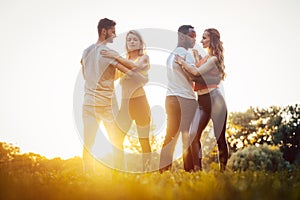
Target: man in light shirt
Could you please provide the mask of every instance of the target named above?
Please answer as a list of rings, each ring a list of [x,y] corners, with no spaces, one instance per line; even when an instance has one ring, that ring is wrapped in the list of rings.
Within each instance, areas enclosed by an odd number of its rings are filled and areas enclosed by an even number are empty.
[[[82,72],[85,80],[84,91],[83,114],[82,112],[84,131],[84,141],[83,156],[84,171],[89,172],[94,172],[94,158],[91,151],[94,144],[97,132],[100,130],[99,125],[102,120],[107,132],[110,142],[112,145],[114,157],[114,167],[118,169],[122,169],[123,161],[123,142],[124,136],[120,130],[116,127],[115,120],[118,110],[114,90],[114,81],[116,70],[118,69],[127,74],[130,75],[131,71],[113,59],[103,57],[100,53],[103,50],[110,50],[106,45],[109,43],[113,43],[113,39],[116,37],[115,28],[116,23],[112,20],[106,18],[99,20],[98,27],[98,39],[96,43],[91,45],[84,50],[81,61],[82,67]]]
[[[167,62],[167,73],[168,83],[165,104],[167,116],[167,128],[160,159],[160,171],[162,172],[171,168],[174,149],[176,145],[177,140],[180,133],[182,134],[184,170],[189,171],[193,169],[193,163],[189,147],[189,128],[194,116],[197,106],[196,96],[193,90],[193,82],[190,78],[175,61],[175,56],[184,57],[186,61],[192,65],[194,65],[195,61],[193,55],[187,50],[195,45],[196,37],[196,33],[193,26],[189,25],[181,25],[178,30],[178,43],[176,49],[169,55]]]

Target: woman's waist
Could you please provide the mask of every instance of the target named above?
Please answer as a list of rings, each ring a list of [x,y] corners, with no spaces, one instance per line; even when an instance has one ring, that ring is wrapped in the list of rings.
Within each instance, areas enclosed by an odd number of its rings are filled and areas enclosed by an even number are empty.
[[[143,87],[131,88],[132,89],[126,88],[123,86],[122,89],[122,97],[125,98],[131,98],[138,97],[146,95],[145,91]]]
[[[148,70],[132,70],[132,71],[134,74],[135,75],[145,76],[148,77]],[[135,76],[130,75],[132,76],[130,76],[124,73],[121,73],[120,78],[122,80],[131,79],[135,77]]]
[[[197,95],[202,95],[210,93],[210,94],[214,91],[218,90],[218,89],[217,85],[216,87],[206,88],[202,89],[198,89],[197,91]]]
[[[213,88],[206,90],[200,90],[200,91],[198,90],[197,92],[198,96],[205,95],[210,95],[212,97],[218,95],[222,95],[223,97],[223,93],[219,87],[215,88]]]
[[[218,85],[216,84],[208,84],[210,85],[203,84],[195,83],[194,87],[194,91],[202,90],[207,89],[213,89],[218,87]]]

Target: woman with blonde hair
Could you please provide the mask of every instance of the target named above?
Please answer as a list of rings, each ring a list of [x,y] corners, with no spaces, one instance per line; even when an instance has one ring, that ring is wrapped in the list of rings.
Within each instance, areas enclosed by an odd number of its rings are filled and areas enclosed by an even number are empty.
[[[131,75],[127,74],[121,73],[120,78],[120,83],[122,86],[122,97],[120,110],[116,120],[119,127],[124,133],[124,137],[135,120],[135,124],[136,123],[139,140],[142,149],[143,171],[147,170],[146,168],[150,166],[150,158],[151,150],[149,138],[150,126],[150,107],[146,95],[145,91],[143,87],[148,81],[148,71],[150,67],[149,60],[149,56],[145,54],[145,44],[139,32],[135,30],[132,30],[127,33],[126,38],[126,58],[122,57],[114,51],[105,51],[100,53],[105,57],[113,58],[120,63],[132,71]]]

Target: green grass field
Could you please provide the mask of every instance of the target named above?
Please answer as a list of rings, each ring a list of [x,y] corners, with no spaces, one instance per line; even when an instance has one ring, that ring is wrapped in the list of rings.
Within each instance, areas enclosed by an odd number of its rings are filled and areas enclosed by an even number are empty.
[[[0,199],[39,199],[43,200],[52,199],[58,200],[67,199],[171,199],[223,199],[256,199],[289,199],[300,200],[300,170],[296,168],[292,171],[283,171],[271,172],[254,171],[234,172],[228,169],[224,173],[220,173],[216,164],[214,163],[211,168],[202,172],[188,173],[179,168],[162,173],[155,172],[144,174],[136,174],[124,173],[112,170],[103,166],[97,165],[95,174],[86,174],[82,173],[81,158],[75,158],[67,160],[44,160],[37,163],[23,162],[15,162],[1,163],[0,180]]]

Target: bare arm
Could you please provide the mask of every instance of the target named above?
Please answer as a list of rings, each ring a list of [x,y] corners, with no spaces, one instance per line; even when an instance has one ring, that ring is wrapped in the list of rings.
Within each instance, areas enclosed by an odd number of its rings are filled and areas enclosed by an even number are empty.
[[[126,74],[131,75],[132,74],[132,70],[129,69],[123,65],[117,62],[115,65],[116,68],[122,72]]]
[[[183,70],[191,80],[197,83],[209,85],[214,84],[218,85],[220,83],[221,79],[221,78],[220,74],[216,75],[211,75],[213,74],[208,73],[201,75],[195,76],[187,71],[185,70]]]
[[[140,58],[138,62],[136,62],[136,63],[121,56],[116,52],[111,50],[110,51],[104,50],[100,52],[103,56],[104,57],[112,58],[117,60],[120,63],[129,69],[134,69],[136,68],[143,69],[149,66],[149,57],[148,55],[144,55]]]
[[[148,76],[145,76],[140,73],[135,71],[135,69],[129,69],[120,63],[118,62],[116,62],[115,67],[120,71],[124,73],[129,76],[129,77],[134,79],[135,81],[140,83],[145,84],[148,82]],[[115,80],[117,79],[115,76]]]
[[[116,60],[125,66],[130,69],[144,69],[148,67],[149,65],[149,56],[147,55],[143,55],[139,60],[139,61],[135,63],[135,62],[132,61],[127,59],[120,56],[116,58]]]
[[[198,72],[196,67],[192,65],[191,65],[185,61],[185,58],[178,56],[180,55],[175,55],[175,62],[180,66],[181,66],[186,75],[191,78],[191,74],[192,76],[196,76],[201,75]]]
[[[217,58],[213,56],[214,57],[209,58],[206,63],[202,64],[201,67],[197,68],[194,66],[190,65],[184,61],[185,60],[179,58],[178,62],[182,67],[182,68],[186,70],[193,75],[196,76],[202,75],[209,71],[215,67],[217,68],[216,61]]]
[[[187,63],[184,59],[178,56],[175,57],[175,62],[176,62],[180,65],[181,65],[184,72],[192,81],[203,84],[219,84],[221,80],[221,78],[220,74],[216,75],[218,74],[211,75],[213,74],[205,73],[214,68],[215,67],[217,67],[215,63],[210,58],[209,64],[207,61],[204,65],[203,63],[199,69],[196,67]],[[200,69],[201,68],[204,68],[204,70],[200,70]]]
[[[200,65],[202,57],[196,49],[192,49],[193,55],[195,60],[195,64],[198,68]]]

